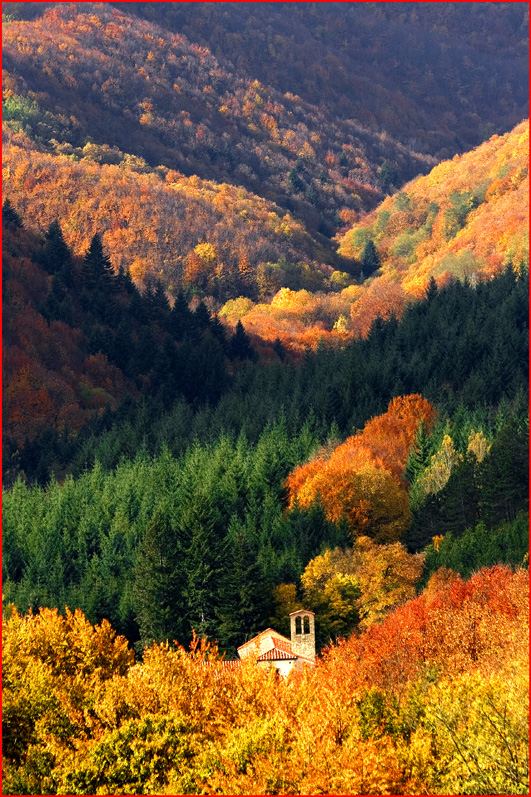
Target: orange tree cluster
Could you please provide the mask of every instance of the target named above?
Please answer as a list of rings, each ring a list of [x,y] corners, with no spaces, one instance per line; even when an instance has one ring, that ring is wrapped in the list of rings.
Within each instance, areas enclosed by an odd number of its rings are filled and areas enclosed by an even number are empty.
[[[287,479],[290,506],[307,507],[319,500],[329,521],[337,522],[346,520],[353,537],[368,534],[380,543],[396,542],[411,522],[408,496],[403,476],[409,454],[414,442],[418,426],[422,422],[429,431],[436,417],[435,408],[426,400],[417,394],[392,399],[386,413],[373,419],[367,423],[362,433],[349,438],[327,457],[319,455],[308,463],[298,467]]]
[[[100,233],[116,270],[123,266],[141,288],[150,279],[160,278],[175,296],[183,287],[225,301],[241,294],[253,297],[264,296],[281,287],[279,280],[290,276],[282,273],[267,282],[262,274],[266,263],[291,263],[292,279],[313,289],[328,289],[333,268],[325,263],[331,256],[306,231],[303,225],[274,203],[235,185],[219,184],[162,167],[155,171],[134,164],[101,163],[90,157],[74,160],[66,154],[53,155],[38,151],[22,132],[8,135],[9,144],[4,148],[4,192],[25,218],[32,218],[32,226],[43,231],[56,219],[62,219],[66,242],[77,255],[85,251],[95,233]]]

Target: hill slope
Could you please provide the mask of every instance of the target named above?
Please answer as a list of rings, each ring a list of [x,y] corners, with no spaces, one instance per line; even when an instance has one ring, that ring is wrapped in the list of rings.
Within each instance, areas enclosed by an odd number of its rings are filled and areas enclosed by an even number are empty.
[[[505,136],[495,136],[471,152],[440,164],[428,175],[406,184],[401,192],[386,198],[382,204],[351,229],[340,241],[339,252],[348,258],[361,258],[368,241],[374,242],[381,266],[359,286],[349,286],[332,296],[310,296],[307,292],[281,291],[273,299],[271,305],[228,304],[222,311],[233,321],[240,317],[249,331],[273,339],[277,336],[286,344],[298,345],[317,341],[319,337],[344,339],[356,335],[366,335],[376,317],[400,316],[408,303],[424,295],[433,276],[439,286],[454,279],[487,280],[511,264],[518,271],[527,270],[529,262],[529,190],[528,157],[529,122],[525,121]],[[311,342],[305,332],[304,327],[313,327]]]
[[[143,159],[152,167],[160,165],[202,178],[240,185],[281,205],[305,221],[312,230],[331,235],[338,227],[337,213],[375,206],[386,184],[378,170],[386,160],[393,160],[397,180],[404,181],[432,166],[434,161],[353,120],[337,119],[293,93],[283,93],[255,79],[253,75],[239,76],[220,58],[181,35],[125,14],[107,4],[93,4],[81,14],[75,4],[48,8],[42,16],[30,21],[9,21],[4,26],[3,62],[6,109],[3,117],[17,121],[28,134],[52,152],[72,153],[65,145],[84,147],[87,142],[114,147]]]
[[[329,266],[318,267],[318,262],[333,261],[332,251],[316,241],[292,215],[273,203],[234,185],[215,183],[162,167],[154,171],[122,153],[120,163],[101,163],[109,153],[104,148],[90,147],[79,160],[65,154],[55,155],[40,151],[24,134],[6,130],[3,169],[4,193],[25,219],[44,232],[55,219],[61,219],[66,241],[78,255],[84,252],[96,232],[100,233],[115,268],[125,267],[141,287],[149,277],[161,278],[169,291],[176,294],[185,281],[225,300],[241,291],[257,297],[256,271],[261,262],[285,260],[295,263],[303,259],[312,262],[313,286],[323,287],[333,268]]]
[[[238,75],[252,76],[285,92],[294,92],[325,111],[334,120],[353,119],[374,130],[383,130],[414,149],[443,159],[478,145],[490,132],[504,133],[528,114],[528,22],[526,5],[515,3],[392,3],[259,3],[245,4],[131,3],[116,5],[130,13],[156,22],[210,49],[217,58],[230,61]]]

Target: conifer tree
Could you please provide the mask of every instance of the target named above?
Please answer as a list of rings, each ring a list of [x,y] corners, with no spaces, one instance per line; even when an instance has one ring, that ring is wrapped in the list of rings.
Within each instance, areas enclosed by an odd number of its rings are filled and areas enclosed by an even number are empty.
[[[61,277],[61,275],[56,273],[53,277],[48,295],[45,301],[41,304],[39,309],[47,320],[59,320],[71,325],[73,324],[72,305],[71,298]]]
[[[197,306],[194,312],[193,317],[194,323],[196,328],[200,333],[204,331],[210,327],[211,318],[207,307],[202,300]]]
[[[428,287],[426,291],[426,301],[431,304],[438,295],[438,288],[435,280],[433,276],[431,276],[429,282]]]
[[[198,636],[216,638],[215,608],[218,603],[218,595],[220,576],[220,545],[222,538],[219,522],[214,509],[216,496],[211,494],[208,499],[201,500],[197,495],[194,500],[194,504],[184,508],[180,522],[181,530],[187,541],[184,564],[186,575],[184,594],[188,624],[188,632],[190,637],[193,629]]]
[[[468,528],[475,526],[479,519],[478,503],[479,499],[479,489],[476,482],[475,469],[476,461],[473,456],[468,455],[453,471],[448,482],[441,492],[440,497],[442,508],[442,520],[445,530],[453,532],[456,536],[462,533]]]
[[[421,418],[416,434],[414,443],[408,458],[404,474],[410,485],[412,485],[425,469],[429,461],[429,457],[432,452],[429,435],[426,433],[423,420]]]
[[[273,349],[281,361],[284,361],[286,357],[286,350],[279,338],[277,337],[274,342]]]
[[[160,507],[156,510],[140,544],[134,569],[133,600],[142,644],[149,646],[153,641],[176,640],[182,644],[188,640],[189,636],[182,610],[183,562],[180,541],[176,530],[170,525],[167,508]]]
[[[226,554],[222,557],[225,563],[223,576],[221,581],[218,606],[216,610],[218,642],[221,648],[232,654],[236,653],[236,648],[262,629],[270,612],[270,588],[263,579],[257,559],[258,551],[249,536],[249,531],[243,528],[237,518],[232,518],[229,535],[226,545]]]
[[[161,325],[165,329],[169,320],[170,306],[166,293],[166,291],[161,281],[157,279],[155,286],[153,300],[155,315],[155,321]]]
[[[82,275],[84,286],[90,290],[101,287],[111,288],[115,276],[110,259],[104,252],[100,235],[97,232],[92,239],[83,261]]]
[[[218,341],[223,348],[224,351],[226,351],[228,347],[227,335],[224,326],[217,316],[213,316],[210,321],[210,332],[214,338]]]
[[[528,510],[529,462],[529,431],[526,422],[520,427],[516,419],[511,418],[501,429],[494,441],[489,452],[478,468],[478,480],[482,487],[480,503],[481,517],[489,528],[503,521],[513,521],[520,510]]]
[[[373,241],[369,239],[365,245],[364,249],[361,256],[361,261],[364,273],[366,276],[370,276],[375,271],[381,267],[380,259]]]
[[[66,285],[70,287],[72,283],[72,258],[71,253],[64,239],[62,231],[59,222],[55,220],[49,226],[45,234],[45,245],[39,259],[44,268],[51,274],[60,274],[63,281]]]
[[[170,333],[174,339],[178,341],[191,331],[193,315],[183,294],[180,292],[176,298],[170,313],[169,326]]]
[[[255,362],[258,358],[257,354],[250,341],[250,339],[245,330],[241,321],[238,321],[236,327],[235,332],[230,341],[229,353],[231,358],[248,359]]]
[[[22,220],[20,216],[15,209],[8,198],[6,198],[3,203],[2,208],[2,221],[3,223],[12,225],[19,228],[23,226]]]

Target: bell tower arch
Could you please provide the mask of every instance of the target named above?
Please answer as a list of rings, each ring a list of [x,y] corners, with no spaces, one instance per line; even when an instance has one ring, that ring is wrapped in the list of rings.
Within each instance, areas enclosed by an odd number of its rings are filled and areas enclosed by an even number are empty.
[[[293,654],[315,661],[316,652],[315,647],[315,614],[310,610],[303,609],[290,613],[291,638]]]

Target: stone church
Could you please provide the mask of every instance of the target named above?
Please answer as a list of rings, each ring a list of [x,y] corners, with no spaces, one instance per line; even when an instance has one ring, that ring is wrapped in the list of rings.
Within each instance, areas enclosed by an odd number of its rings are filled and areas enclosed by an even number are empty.
[[[238,648],[238,654],[241,660],[255,660],[257,666],[276,669],[279,674],[286,676],[293,670],[301,670],[306,666],[315,667],[315,631],[314,612],[307,610],[298,610],[290,614],[291,640],[270,628],[265,630]]]

